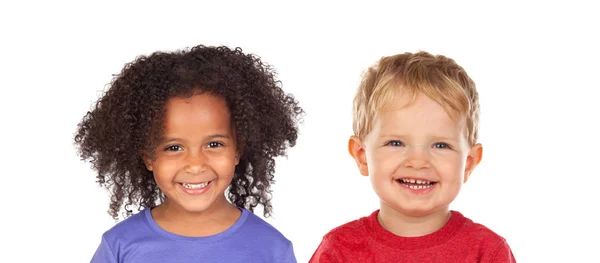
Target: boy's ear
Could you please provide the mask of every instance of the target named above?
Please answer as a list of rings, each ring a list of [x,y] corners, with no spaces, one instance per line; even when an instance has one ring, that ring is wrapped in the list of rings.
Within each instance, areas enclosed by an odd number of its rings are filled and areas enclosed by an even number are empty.
[[[355,136],[351,136],[348,143],[348,150],[350,154],[354,159],[358,167],[360,172],[363,176],[367,176],[369,175],[368,170],[368,165],[367,165],[365,149],[363,143],[359,137]]]
[[[475,168],[480,162],[482,158],[482,145],[478,143],[472,146],[467,157],[464,176],[464,182],[465,184],[468,180],[471,174]]]

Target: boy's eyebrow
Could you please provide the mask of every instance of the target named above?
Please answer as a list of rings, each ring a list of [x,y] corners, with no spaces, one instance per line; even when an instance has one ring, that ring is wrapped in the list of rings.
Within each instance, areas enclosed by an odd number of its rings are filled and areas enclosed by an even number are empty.
[[[434,137],[435,139],[440,140],[456,141],[459,138],[449,137],[445,137],[441,136],[443,137]]]
[[[379,137],[382,138],[386,139],[393,138],[405,137],[408,135],[394,134],[383,134]],[[431,138],[435,139],[436,140],[448,140],[455,141],[459,138],[454,137],[442,136],[432,136]]]
[[[382,134],[378,137],[383,138],[389,138],[404,137],[403,135],[397,134]]]

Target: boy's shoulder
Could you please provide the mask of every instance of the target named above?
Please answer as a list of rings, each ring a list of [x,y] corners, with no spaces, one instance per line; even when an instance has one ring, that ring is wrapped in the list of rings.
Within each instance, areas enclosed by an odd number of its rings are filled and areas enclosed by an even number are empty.
[[[507,244],[505,238],[501,236],[486,226],[482,224],[473,221],[457,211],[452,211],[453,215],[452,224],[446,226],[443,228],[454,228],[450,231],[443,229],[454,238],[449,238],[454,242],[460,242],[465,241],[465,246],[470,246],[474,243],[483,248],[493,248]],[[324,235],[323,240],[327,243],[332,243],[338,246],[350,247],[355,246],[360,247],[371,238],[377,239],[376,227],[372,225],[377,223],[378,210],[369,215],[343,224],[334,228]]]
[[[373,217],[377,217],[378,210],[373,212],[369,216],[364,216],[355,220],[350,221],[334,228],[324,235],[323,239],[330,242],[334,242],[338,244],[349,245],[362,243],[367,236],[368,232],[367,224],[369,220],[373,220]]]
[[[334,228],[324,235],[321,242],[309,261],[310,263],[323,262],[360,262],[361,258],[369,258],[369,256],[365,254],[365,250],[371,242],[368,241],[370,237],[368,229],[369,220],[373,220],[373,217],[377,217],[378,210],[370,215],[345,223]]]
[[[506,242],[505,238],[486,226],[480,223],[474,221],[464,216],[459,212],[453,210],[453,214],[459,215],[464,218],[465,223],[460,232],[459,232],[461,236],[464,236],[473,241],[473,243],[485,245],[486,244],[494,246],[494,245],[505,244]]]
[[[469,249],[471,253],[477,254],[482,262],[514,262],[516,261],[509,245],[505,238],[486,226],[482,224],[475,222],[470,219],[465,217],[465,223],[456,240],[457,245]]]
[[[322,241],[309,262],[313,263],[320,262],[370,262],[391,261],[432,262],[431,259],[436,259],[435,262],[447,262],[460,257],[465,262],[515,262],[514,257],[505,239],[487,227],[482,224],[476,223],[465,217],[460,212],[453,211],[449,221],[440,230],[428,235],[417,237],[402,237],[396,236],[381,227],[377,220],[378,210],[369,216],[358,219],[339,226],[333,229],[324,236]]]

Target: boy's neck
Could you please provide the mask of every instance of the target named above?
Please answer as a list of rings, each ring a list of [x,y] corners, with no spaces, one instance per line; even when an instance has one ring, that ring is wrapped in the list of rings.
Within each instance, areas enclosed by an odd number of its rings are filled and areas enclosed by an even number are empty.
[[[404,237],[415,237],[427,235],[435,232],[442,228],[448,221],[451,215],[448,207],[423,216],[414,216],[403,214],[382,202],[380,211],[379,211],[377,219],[379,223],[383,228],[396,235]]]

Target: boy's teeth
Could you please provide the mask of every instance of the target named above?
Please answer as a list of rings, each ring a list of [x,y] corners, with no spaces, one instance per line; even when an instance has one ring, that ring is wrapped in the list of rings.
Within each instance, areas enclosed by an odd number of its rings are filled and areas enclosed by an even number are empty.
[[[430,185],[433,183],[430,181],[423,180],[407,179],[401,179],[401,181],[405,183],[409,183],[423,185],[428,186],[426,185]]]
[[[204,182],[204,183],[197,184],[193,184],[183,183],[181,184],[186,188],[193,189],[197,189],[205,187],[208,185],[208,182]]]
[[[425,189],[430,187],[433,185],[409,185],[408,187],[412,189]]]

